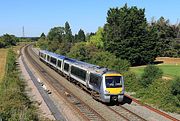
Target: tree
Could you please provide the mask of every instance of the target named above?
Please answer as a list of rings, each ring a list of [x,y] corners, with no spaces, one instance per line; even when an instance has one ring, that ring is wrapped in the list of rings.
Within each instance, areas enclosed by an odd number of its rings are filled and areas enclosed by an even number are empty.
[[[104,52],[102,51],[92,44],[84,42],[81,42],[77,43],[72,47],[70,51],[67,55],[68,55],[68,57],[74,58],[78,60],[86,62],[97,65],[109,68],[110,69],[117,70],[115,71],[122,72],[127,71],[130,65],[128,61],[119,59],[120,58],[116,58],[116,56],[109,52]]]
[[[130,65],[128,61],[127,60],[123,60],[119,58],[115,58],[117,57],[113,54],[109,52],[105,51],[97,51],[99,52],[95,52],[91,55],[93,55],[91,59],[90,58],[90,63],[91,63],[104,67],[114,70],[115,70],[121,73],[127,71],[128,71]]]
[[[79,42],[77,43],[71,48],[69,53],[68,54],[67,53],[68,57],[74,58],[81,61],[89,62],[95,52],[100,51],[95,46],[91,44],[87,44],[86,42]]]
[[[57,41],[62,42],[64,39],[64,33],[65,35],[64,27],[56,27],[52,28],[49,32],[47,36],[48,39],[52,41]]]
[[[103,47],[104,44],[102,38],[103,28],[99,27],[96,33],[95,34],[95,35],[90,36],[90,38],[88,42],[89,42],[93,44],[99,48],[103,48],[104,46]]]
[[[0,38],[0,48],[1,48],[5,47],[5,43],[3,39],[2,38],[1,36]]]
[[[92,33],[87,33],[86,36],[86,41],[89,41],[90,39],[90,37],[95,35],[95,33],[91,32]]]
[[[19,40],[16,36],[7,34],[4,34],[0,39],[0,47],[4,47],[13,46],[11,45],[15,46],[17,44],[15,43],[19,41]]]
[[[68,42],[72,42],[73,41],[73,37],[72,32],[70,26],[68,22],[66,22],[65,25],[65,41]]]
[[[83,30],[81,28],[78,33],[78,35],[75,35],[76,42],[85,42],[85,35]]]
[[[157,42],[156,47],[157,56],[170,56],[170,57],[174,55],[176,55],[175,49],[173,48],[174,38],[177,37],[178,30],[178,26],[172,25],[170,25],[168,18],[167,21],[164,17],[160,17],[157,21],[152,21],[150,24],[149,28],[152,29],[153,29],[154,33],[158,36],[156,38]]]
[[[64,38],[65,34],[64,27],[55,27],[51,29],[47,36],[48,42],[48,50],[51,51],[55,52],[59,47],[59,46],[63,41],[64,43]]]
[[[45,38],[46,36],[43,32],[40,36],[40,38]]]
[[[178,96],[178,94],[180,99],[180,78],[180,77],[175,78],[172,82],[171,87],[171,93],[176,96]]]
[[[152,65],[148,65],[148,66],[144,68],[144,73],[142,75],[142,79],[141,77],[140,83],[141,83],[143,87],[147,87],[151,84],[153,84],[151,83],[157,79],[161,78],[163,73],[161,69],[160,69],[156,66]]]
[[[36,43],[36,46],[42,49],[43,50],[47,50],[48,48],[48,40],[43,32],[40,36],[40,37]]]
[[[153,44],[154,40],[149,40],[148,35],[147,27],[147,23],[144,12],[145,12],[145,9],[139,9],[135,7],[128,8],[126,3],[125,6],[119,9],[120,8],[110,8],[110,9],[107,14],[107,22],[104,27],[103,39],[104,43],[104,48],[105,50],[115,54],[116,56],[120,58],[129,60],[132,65],[135,65],[146,64],[150,62],[155,58],[151,51],[148,50],[154,50],[153,46],[151,46],[151,48],[146,49],[148,43],[148,45],[149,45]],[[148,54],[149,57],[145,59],[145,58]]]

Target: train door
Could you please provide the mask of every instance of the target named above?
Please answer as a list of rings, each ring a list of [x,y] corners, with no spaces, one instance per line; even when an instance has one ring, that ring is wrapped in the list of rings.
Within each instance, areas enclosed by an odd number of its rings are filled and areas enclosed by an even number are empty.
[[[89,88],[90,88],[89,85],[90,76],[90,72],[88,71],[87,70],[86,77],[86,87]]]

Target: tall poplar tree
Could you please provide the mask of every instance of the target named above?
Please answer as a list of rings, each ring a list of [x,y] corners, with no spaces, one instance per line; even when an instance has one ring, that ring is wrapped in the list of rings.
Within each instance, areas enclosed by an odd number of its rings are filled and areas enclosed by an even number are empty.
[[[75,41],[80,42],[84,42],[86,38],[85,39],[85,34],[83,30],[81,29],[80,29],[77,36],[76,37],[77,40]]]
[[[68,22],[66,22],[65,25],[65,41],[68,42],[72,42],[73,41],[73,37],[72,32],[70,26]]]

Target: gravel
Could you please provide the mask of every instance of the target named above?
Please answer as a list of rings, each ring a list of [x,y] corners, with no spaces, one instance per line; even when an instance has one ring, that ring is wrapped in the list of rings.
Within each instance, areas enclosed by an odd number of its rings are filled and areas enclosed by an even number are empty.
[[[27,84],[26,91],[31,100],[34,101],[38,102],[40,111],[42,116],[50,119],[51,120],[55,120],[54,116],[52,115],[48,107],[42,97],[38,90],[32,81],[31,78],[25,68],[23,63],[21,59],[21,57],[19,57],[18,61],[20,65],[20,71],[21,69],[23,79],[25,80]]]

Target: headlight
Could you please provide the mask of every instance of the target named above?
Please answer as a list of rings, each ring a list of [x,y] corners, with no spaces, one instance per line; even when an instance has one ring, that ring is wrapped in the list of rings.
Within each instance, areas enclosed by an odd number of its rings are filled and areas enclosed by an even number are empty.
[[[105,91],[106,94],[110,94],[110,91],[106,90]]]

